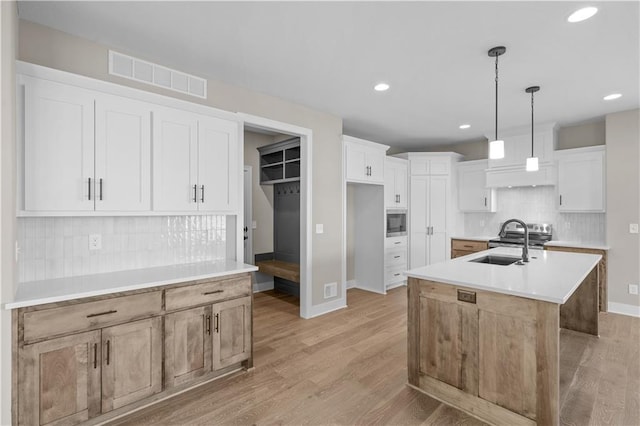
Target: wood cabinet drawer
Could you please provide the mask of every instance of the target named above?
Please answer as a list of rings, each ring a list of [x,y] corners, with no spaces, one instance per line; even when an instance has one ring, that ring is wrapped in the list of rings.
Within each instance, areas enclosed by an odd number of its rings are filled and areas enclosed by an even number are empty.
[[[219,301],[242,296],[246,296],[251,294],[251,281],[249,276],[240,278],[212,281],[166,290],[165,297],[166,310],[170,311]]]
[[[486,250],[488,249],[488,243],[485,241],[461,240],[455,239],[451,239],[451,246],[452,250],[466,251],[469,252],[476,252]]]
[[[28,342],[44,338],[81,331],[86,331],[139,318],[148,317],[162,312],[162,290],[148,293],[144,293],[60,307],[33,311],[24,313],[24,341]]]

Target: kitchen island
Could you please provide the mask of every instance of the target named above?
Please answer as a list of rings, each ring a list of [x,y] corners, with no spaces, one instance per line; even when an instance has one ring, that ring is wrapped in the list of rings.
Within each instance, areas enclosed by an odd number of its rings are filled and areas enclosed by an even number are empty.
[[[542,251],[532,251],[530,263],[505,265],[477,262],[482,260],[500,263],[510,257],[515,261],[521,254],[519,249],[497,248],[408,271],[408,373],[409,385],[491,424],[528,425],[538,424],[559,425],[559,353],[560,327],[598,336],[598,267],[600,255]]]

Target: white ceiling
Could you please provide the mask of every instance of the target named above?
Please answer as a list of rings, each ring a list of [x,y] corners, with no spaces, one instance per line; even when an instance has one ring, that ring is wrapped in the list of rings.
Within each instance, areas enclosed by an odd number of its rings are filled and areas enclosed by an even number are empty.
[[[571,12],[588,4],[582,1],[468,2],[93,2],[20,1],[19,18],[39,23],[107,45],[166,66],[270,94],[340,116],[344,121],[344,133],[408,149],[475,139],[494,133],[494,60],[486,52],[495,45],[506,45],[507,53],[500,57],[500,99],[499,128],[530,125],[530,97],[523,89],[534,84],[542,87],[535,97],[536,122],[555,121],[564,126],[601,118],[608,113],[640,107],[640,2],[588,2],[600,8],[598,14],[586,21],[571,25],[565,20]],[[383,93],[374,92],[371,87],[379,81],[387,81],[392,89]],[[615,91],[624,94],[619,100],[605,102],[602,97]],[[471,123],[471,129],[458,130],[460,123]]]

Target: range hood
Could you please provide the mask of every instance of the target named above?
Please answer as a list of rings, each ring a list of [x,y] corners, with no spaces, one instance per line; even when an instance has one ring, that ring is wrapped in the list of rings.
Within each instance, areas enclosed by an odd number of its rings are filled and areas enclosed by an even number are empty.
[[[556,184],[556,168],[553,157],[556,146],[556,123],[537,124],[534,144],[534,154],[538,157],[540,162],[538,171],[529,172],[525,170],[526,158],[531,156],[531,135],[529,127],[519,127],[501,131],[501,137],[504,141],[505,157],[497,160],[489,159],[488,163],[489,167],[486,172],[486,187],[491,188],[534,186],[552,186]],[[491,141],[491,136],[486,137]]]

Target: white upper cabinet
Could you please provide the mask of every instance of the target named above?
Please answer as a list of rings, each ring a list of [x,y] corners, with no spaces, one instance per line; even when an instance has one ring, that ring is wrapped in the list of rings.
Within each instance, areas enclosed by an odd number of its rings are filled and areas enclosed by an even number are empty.
[[[388,146],[348,136],[343,136],[345,161],[345,177],[348,182],[354,182],[376,184],[384,185],[385,176],[384,171],[386,152]]]
[[[487,160],[479,160],[473,161],[461,162],[457,164],[458,178],[458,207],[461,212],[496,212],[496,202],[495,189],[486,188],[486,170],[488,166]]]
[[[200,191],[199,210],[222,212],[231,212],[237,209],[239,181],[238,127],[237,123],[231,121],[209,117],[200,117],[198,121],[198,182]]]
[[[28,211],[93,211],[95,198],[94,182],[94,99],[91,92],[77,88],[47,81],[25,78],[24,83],[24,190],[24,209]]]
[[[154,210],[172,212],[199,211],[232,212],[237,208],[238,194],[238,124],[232,121],[197,115],[167,108],[159,108],[154,111],[154,147],[153,154]]]
[[[124,98],[105,95],[101,95],[96,99],[95,114],[95,182],[96,187],[95,208],[102,211],[150,211],[150,191],[151,177],[150,172],[151,110],[148,104]]]
[[[408,184],[408,163],[406,160],[387,156],[385,166],[385,186],[384,190],[385,198],[385,208],[407,208],[408,205],[407,200],[408,194],[407,190]]]
[[[606,211],[605,180],[605,146],[593,147],[556,151],[556,156],[558,164],[558,184],[557,188],[558,196],[558,210],[562,212],[602,212]]]
[[[166,108],[158,108],[154,110],[153,129],[153,209],[157,211],[173,211],[177,212],[194,211],[198,209],[197,167],[198,163],[198,123],[195,116],[187,112]]]
[[[504,146],[505,156],[501,159],[489,159],[489,168],[510,167],[522,168],[524,170],[526,158],[531,157],[532,142],[531,139],[531,130],[530,126],[501,130],[498,136],[504,141]],[[552,163],[556,143],[555,132],[555,123],[545,123],[543,124],[536,124],[534,130],[534,139],[533,152],[535,156],[539,158],[539,163]],[[488,140],[492,140],[496,135],[487,135]]]

